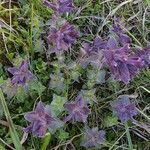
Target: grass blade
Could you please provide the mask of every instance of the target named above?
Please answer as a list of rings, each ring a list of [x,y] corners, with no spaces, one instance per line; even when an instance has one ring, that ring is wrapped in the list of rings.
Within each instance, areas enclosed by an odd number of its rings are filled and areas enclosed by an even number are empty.
[[[120,8],[128,3],[132,2],[134,0],[128,0],[126,1],[125,1],[121,3],[113,10],[112,9],[111,16],[113,16]]]
[[[15,129],[10,115],[6,102],[2,91],[0,87],[0,98],[2,105],[6,118],[9,125],[10,136],[11,136],[13,143],[16,149],[17,150],[22,150],[22,146],[20,142],[19,138]]]
[[[142,115],[150,122],[150,117],[148,116],[142,111],[138,109],[136,110]]]
[[[133,150],[133,146],[130,134],[129,129],[127,121],[125,124],[126,132],[127,137],[129,146],[129,150]]]

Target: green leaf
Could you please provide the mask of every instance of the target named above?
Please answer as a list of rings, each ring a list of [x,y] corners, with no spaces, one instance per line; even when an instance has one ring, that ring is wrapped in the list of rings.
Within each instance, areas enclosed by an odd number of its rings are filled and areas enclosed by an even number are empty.
[[[11,84],[11,80],[8,78],[2,85],[2,89],[5,94],[6,94],[8,99],[10,99],[15,96],[17,87],[16,86]]]
[[[97,75],[97,79],[96,80],[98,84],[102,84],[106,82],[105,81],[106,71],[104,70],[100,70]]]
[[[64,122],[58,119],[55,121],[50,125],[49,125],[48,129],[51,134],[54,134],[56,131],[64,126]]]
[[[24,102],[25,98],[27,98],[28,95],[27,94],[25,91],[25,90],[22,86],[18,86],[17,88],[16,97],[19,103],[20,102]]]
[[[147,3],[150,8],[150,0],[146,0]]]
[[[0,150],[7,150],[2,146],[0,145]]]
[[[65,97],[58,96],[54,94],[53,97],[53,101],[52,101],[50,106],[52,111],[53,111],[53,112],[57,117],[63,110],[64,112],[64,107],[63,107],[66,102],[67,102],[67,98]]]
[[[65,140],[69,137],[69,133],[65,131],[62,129],[60,131],[59,129],[58,137],[61,141]]]
[[[80,95],[81,93],[81,95],[84,99],[86,101],[90,104],[92,105],[94,101],[95,103],[97,100],[96,95],[95,97],[95,93],[96,89],[91,89],[93,90],[81,90]]]
[[[30,87],[31,93],[32,91],[32,90],[37,92],[39,95],[39,97],[42,93],[42,92],[47,88],[40,83],[42,82],[34,81],[32,83],[31,81]]]
[[[56,92],[60,94],[60,93],[64,92],[65,88],[66,88],[64,83],[65,79],[64,78],[64,74],[59,72],[58,73],[52,74],[50,76],[51,80],[50,81],[49,88],[54,90]]]
[[[3,80],[3,77],[0,77],[0,86],[2,86],[5,82],[5,80]]]
[[[8,60],[12,60],[14,56],[14,53],[9,53],[5,56],[8,56],[6,57],[10,59]]]
[[[51,134],[50,133],[46,133],[45,137],[42,139],[42,145],[40,150],[46,150],[50,142],[51,138]]]
[[[118,118],[114,116],[106,116],[104,119],[104,123],[106,127],[110,127],[114,125],[117,125],[118,123]]]

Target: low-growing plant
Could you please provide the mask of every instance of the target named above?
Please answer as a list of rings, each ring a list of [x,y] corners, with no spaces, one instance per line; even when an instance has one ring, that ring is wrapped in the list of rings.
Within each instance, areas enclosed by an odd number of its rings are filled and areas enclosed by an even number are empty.
[[[23,150],[82,150],[86,149],[97,150],[148,150],[150,147],[149,143],[150,139],[150,113],[149,115],[150,73],[149,69],[150,63],[150,46],[149,42],[150,36],[150,26],[149,22],[150,16],[150,9],[148,0],[146,1],[127,0],[123,1],[77,0],[20,0],[16,1],[0,1],[0,48],[0,133],[0,149]]]

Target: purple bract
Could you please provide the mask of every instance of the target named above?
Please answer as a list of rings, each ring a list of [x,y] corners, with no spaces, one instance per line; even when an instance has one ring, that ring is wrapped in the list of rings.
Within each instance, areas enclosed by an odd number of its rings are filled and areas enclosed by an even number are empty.
[[[125,47],[109,49],[104,51],[104,55],[106,62],[108,65],[111,71],[115,78],[116,79],[122,81],[127,84],[128,84],[131,79],[137,74],[138,74],[140,69],[141,69],[142,60],[141,58],[136,56],[131,53],[132,52],[128,44],[124,46]]]
[[[142,50],[138,50],[134,51],[130,48],[131,40],[124,29],[123,24],[119,21],[118,17],[117,19],[116,17],[113,26],[113,30],[112,28],[111,33],[113,33],[109,38],[106,45],[106,49],[104,51],[104,55],[106,62],[106,63],[109,67],[112,74],[113,74],[114,78],[120,81],[122,81],[126,84],[128,84],[133,77],[138,74],[140,70],[148,65],[150,61],[150,48],[146,48]]]
[[[141,65],[142,69],[144,67],[148,67],[146,66],[150,65],[150,47],[149,47],[139,50],[136,51],[136,56],[141,58],[142,62]]]
[[[107,43],[106,48],[104,51],[104,55],[106,62],[115,78],[116,79],[120,81],[122,81],[126,84],[128,84],[131,79],[133,79],[134,76],[138,74],[140,70],[150,64],[150,47],[139,50],[134,51],[130,48],[131,40],[124,30],[125,29],[118,19],[116,19],[114,23],[112,31],[113,35],[114,36],[111,35]]]
[[[111,105],[115,114],[116,114],[121,121],[121,122],[125,122],[129,120],[132,120],[134,116],[138,115],[137,114],[137,110],[135,104],[131,103],[128,96],[124,95],[121,96],[115,101],[111,103]]]
[[[51,28],[48,38],[48,42],[51,44],[52,44],[53,47],[51,51],[54,52],[65,51],[69,49],[70,46],[71,48],[71,45],[75,43],[76,39],[79,35],[79,34],[78,30],[77,32],[74,26],[69,24],[70,23],[66,23],[58,30],[55,28]]]
[[[131,39],[130,38],[126,33],[125,27],[124,26],[122,22],[117,18],[116,18],[114,22],[113,27],[111,31],[116,34],[117,38],[116,36],[118,42],[123,46],[126,44],[130,44],[131,43]]]
[[[8,68],[8,71],[13,75],[12,80],[12,84],[18,84],[25,85],[27,81],[31,80],[35,77],[34,76],[28,69],[28,62],[25,60],[23,60],[20,66],[18,67],[20,68],[12,67]]]
[[[93,42],[92,44],[87,43],[83,43],[82,47],[83,46],[84,47],[80,50],[82,50],[82,53],[89,55],[95,54],[96,53],[100,50],[105,48],[106,46],[106,42],[101,39],[100,37],[96,37]]]
[[[73,4],[73,0],[58,0],[55,2],[49,2],[48,0],[44,0],[43,4],[44,2],[44,6],[45,5],[52,9],[57,13],[61,13],[72,12],[75,8]]]
[[[28,127],[23,130],[27,133],[31,133],[29,132],[34,133],[32,134],[39,137],[43,137],[46,133],[47,129],[49,128],[52,123],[53,125],[56,120],[46,108],[44,104],[40,101],[37,105],[34,111],[27,113],[26,112],[25,119],[31,123]]]
[[[102,130],[98,131],[98,128],[96,127],[91,129],[89,128],[86,129],[84,134],[84,138],[81,144],[83,146],[87,148],[95,147],[99,148],[101,144],[103,144],[105,141],[105,132]]]
[[[101,39],[100,37],[96,37],[93,42],[92,44],[88,43],[84,43],[82,44],[81,53],[80,64],[81,62],[82,67],[85,67],[83,68],[87,67],[88,64],[90,64],[94,66],[100,66],[102,63],[103,54],[102,53],[102,48],[103,50],[106,46],[106,42]]]
[[[83,122],[85,123],[87,120],[88,115],[90,114],[90,110],[87,105],[84,101],[82,97],[78,96],[74,102],[66,103],[64,106],[64,108],[68,111],[69,115],[66,117],[64,121],[66,122],[69,121],[76,122],[74,121]]]

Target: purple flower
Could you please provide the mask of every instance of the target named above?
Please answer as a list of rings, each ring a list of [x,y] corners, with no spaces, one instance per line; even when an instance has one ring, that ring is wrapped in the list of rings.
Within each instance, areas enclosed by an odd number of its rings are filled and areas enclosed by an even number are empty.
[[[123,29],[125,29],[123,23],[121,23],[121,21],[117,18],[115,18],[115,19],[112,30],[111,31],[117,35],[117,41],[123,46],[126,44],[130,44],[131,42],[131,40],[129,36],[127,35],[125,30]]]
[[[84,134],[84,138],[81,144],[83,146],[86,148],[97,147],[97,148],[102,144],[105,142],[105,132],[102,130],[98,131],[98,128],[97,127],[90,129],[91,128],[87,128]]]
[[[69,115],[66,117],[64,121],[66,122],[69,121],[76,122],[74,121],[83,122],[85,123],[87,120],[88,115],[90,114],[90,110],[87,105],[87,103],[86,105],[82,97],[78,96],[74,102],[66,103],[64,106],[64,108],[68,111]]]
[[[33,134],[34,135],[39,137],[43,137],[46,133],[47,129],[49,128],[51,124],[52,124],[57,120],[53,117],[52,116],[50,112],[48,112],[48,111],[43,103],[40,101],[37,105],[34,111],[27,113],[26,112],[25,119],[31,123],[28,127],[23,130],[27,133],[28,133],[32,132]]]
[[[106,42],[101,39],[100,37],[96,37],[93,42],[94,43],[89,44],[91,43],[83,43],[82,45],[81,52],[81,56],[80,60],[79,60],[83,68],[84,66],[84,68],[87,67],[88,64],[90,64],[94,66],[100,66],[101,63],[102,65],[102,57],[103,57],[102,53],[102,49],[105,49],[106,45]]]
[[[43,4],[44,2],[44,6],[45,5],[54,10],[54,11],[59,13],[72,12],[75,8],[73,4],[73,0],[58,0],[55,2],[49,2],[48,0],[44,0]]]
[[[112,45],[113,49],[108,49],[104,50],[104,55],[106,62],[115,78],[116,79],[122,81],[126,84],[137,74],[138,74],[141,67],[142,60],[141,58],[136,56],[137,55],[132,54],[132,52],[128,44],[126,45],[123,46],[125,47],[118,48],[114,48],[114,44],[113,47]],[[109,48],[111,48],[110,45],[112,44],[109,44]]]
[[[100,50],[105,48],[106,46],[106,42],[101,39],[100,37],[96,37],[93,42],[92,44],[86,43],[84,43],[82,44],[83,48],[81,50],[83,54],[86,54],[90,56],[91,55],[96,53]]]
[[[12,84],[18,84],[25,85],[27,81],[32,80],[34,77],[32,73],[28,70],[28,62],[25,60],[23,60],[20,66],[18,67],[20,68],[12,67],[8,68],[8,71],[13,75],[12,80]]]
[[[68,50],[69,47],[71,47],[71,45],[75,43],[76,39],[79,35],[79,34],[76,30],[74,26],[69,24],[70,23],[66,23],[58,30],[55,28],[51,28],[50,33],[48,37],[48,42],[53,45],[53,49],[52,52],[56,52],[66,50]]]
[[[111,103],[111,105],[115,114],[116,114],[121,121],[121,122],[125,122],[129,120],[132,120],[135,115],[136,117],[137,113],[137,112],[135,104],[131,103],[128,96],[124,95],[120,96],[119,97],[119,98],[115,101]]]
[[[107,43],[106,48],[104,51],[104,55],[106,62],[109,67],[111,72],[117,80],[122,81],[126,84],[128,84],[131,79],[133,79],[134,76],[138,74],[140,70],[150,64],[150,48],[146,48],[142,50],[138,50],[135,52],[130,48],[130,44],[129,40],[121,39],[121,35],[119,38],[119,41],[117,37],[110,36]],[[114,27],[114,31],[117,35],[120,34],[124,33],[121,28],[118,24]]]
[[[141,68],[146,67],[149,65],[150,65],[150,47],[149,47],[139,50],[136,51],[136,56],[140,57],[142,61],[141,66]]]

